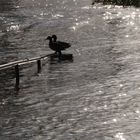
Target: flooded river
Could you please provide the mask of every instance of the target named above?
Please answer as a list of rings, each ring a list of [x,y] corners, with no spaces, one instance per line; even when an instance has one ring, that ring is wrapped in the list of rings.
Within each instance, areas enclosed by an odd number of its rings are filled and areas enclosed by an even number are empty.
[[[37,75],[36,64],[25,65],[20,67],[20,90],[16,96],[14,89],[15,80],[14,69],[12,68],[0,71],[0,140],[140,140],[140,10],[133,7],[124,8],[120,6],[115,6],[96,4],[93,7],[90,0],[2,0],[0,2],[0,64],[47,54],[54,53],[48,48],[48,43],[45,39],[48,35],[57,34],[59,39],[71,43],[72,47],[63,53],[69,53],[73,54],[74,58],[73,62],[65,61],[60,62],[56,61],[47,60],[43,62],[42,72]]]

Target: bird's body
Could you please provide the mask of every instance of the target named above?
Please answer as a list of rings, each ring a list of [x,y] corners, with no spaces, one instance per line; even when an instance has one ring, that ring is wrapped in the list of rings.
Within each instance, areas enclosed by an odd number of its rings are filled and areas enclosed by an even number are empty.
[[[53,37],[48,36],[47,38],[49,41],[49,45],[50,49],[54,50],[57,54],[57,51],[60,55],[62,53],[60,52],[70,47],[71,45],[70,44],[65,42],[57,41],[57,36],[55,35],[51,36]]]

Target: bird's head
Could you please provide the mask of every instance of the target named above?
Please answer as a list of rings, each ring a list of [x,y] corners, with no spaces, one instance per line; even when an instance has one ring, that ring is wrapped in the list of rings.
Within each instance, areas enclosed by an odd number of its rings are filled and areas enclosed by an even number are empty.
[[[56,35],[52,35],[52,37],[54,40],[55,42],[57,40],[57,36]]]
[[[53,37],[49,36],[45,39],[48,40],[52,40],[52,38]]]

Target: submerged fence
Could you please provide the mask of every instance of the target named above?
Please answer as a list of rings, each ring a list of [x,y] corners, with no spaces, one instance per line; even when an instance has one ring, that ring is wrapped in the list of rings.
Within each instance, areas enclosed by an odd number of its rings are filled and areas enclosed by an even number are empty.
[[[0,65],[0,70],[7,69],[13,67],[15,68],[15,76],[16,80],[15,85],[15,90],[19,90],[20,78],[20,72],[19,67],[22,65],[28,64],[36,62],[37,64],[37,73],[40,73],[41,72],[41,68],[42,66],[41,61],[46,59],[51,55],[45,55],[43,56],[38,57],[27,59],[21,60],[12,62],[5,64]]]
[[[44,60],[48,58],[50,58],[52,60],[56,58],[60,61],[63,60],[68,60],[73,61],[73,55],[71,54],[60,54],[62,55],[54,54],[50,54],[46,55],[38,57],[27,59],[16,61],[5,64],[0,65],[0,70],[7,69],[13,67],[15,68],[15,79],[16,77],[15,90],[19,91],[17,90],[19,90],[20,78],[20,71],[19,67],[22,65],[28,64],[36,62],[37,64],[37,73],[40,73],[42,68],[42,60]]]

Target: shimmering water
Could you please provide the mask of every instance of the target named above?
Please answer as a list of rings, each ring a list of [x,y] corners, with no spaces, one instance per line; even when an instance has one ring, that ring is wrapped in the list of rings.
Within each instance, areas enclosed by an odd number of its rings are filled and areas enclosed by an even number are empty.
[[[35,57],[40,55],[52,53],[48,46],[48,42],[44,40],[48,35],[57,34],[59,39],[72,43],[72,47],[64,53],[72,53],[74,57],[74,62],[65,61],[60,62],[47,60],[43,62],[43,68],[39,76],[36,72],[36,64],[33,64],[20,67],[21,82],[19,94],[15,95],[14,87],[15,79],[13,67],[8,70],[0,71],[0,140],[90,140],[140,140],[140,47],[140,10],[132,7],[124,8],[116,6],[105,6],[98,4],[91,6],[91,0],[6,0],[8,1],[1,0],[0,5],[0,64],[22,59],[27,58]]]

